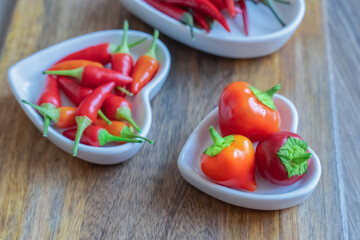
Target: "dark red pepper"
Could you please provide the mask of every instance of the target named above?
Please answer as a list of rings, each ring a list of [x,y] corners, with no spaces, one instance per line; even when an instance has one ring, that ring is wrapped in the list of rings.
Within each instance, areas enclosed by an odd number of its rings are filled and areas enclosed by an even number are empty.
[[[245,0],[239,0],[239,6],[242,12],[243,19],[244,25],[244,30],[246,35],[248,36],[249,34],[249,25],[247,9],[246,5]]]
[[[140,128],[135,122],[132,118],[131,113],[132,107],[130,103],[124,98],[110,93],[103,103],[102,109],[105,115],[111,120],[117,120],[121,121],[124,120],[130,123],[130,125],[134,127],[138,132],[142,132]]]
[[[210,25],[206,19],[206,17],[200,12],[195,10],[191,10],[193,11],[191,12],[193,17],[195,21],[199,26],[200,27],[206,31],[206,32],[210,32],[211,28]]]
[[[96,87],[102,84],[110,82],[114,82],[116,86],[120,86],[130,84],[132,81],[132,77],[124,75],[112,70],[89,65],[75,69],[69,70],[50,71],[46,71],[43,73],[48,74],[73,77],[79,81],[81,85],[89,87]]]
[[[217,20],[229,33],[230,29],[228,25],[226,20],[215,5],[207,0],[161,0],[169,3],[187,7],[193,8],[211,17],[215,20]]]
[[[39,111],[40,114],[44,116],[44,127],[43,136],[47,137],[48,129],[52,116],[58,107],[59,108],[61,105],[61,99],[57,80],[52,76],[48,75],[45,80],[45,86],[37,102],[37,105],[41,107],[47,111]]]
[[[143,141],[141,140],[130,138],[116,136],[112,135],[105,129],[99,126],[90,126],[85,129],[85,130],[82,136],[81,135],[80,143],[88,145],[97,147],[104,146],[106,143],[111,142],[125,142],[142,143]],[[72,140],[75,140],[77,135],[77,130],[75,127],[74,129],[70,129],[63,132],[63,135],[68,138]]]
[[[191,36],[193,39],[194,35],[193,29],[194,25],[193,16],[185,10],[174,5],[168,3],[155,0],[143,0],[146,2],[150,5],[156,9],[173,18],[183,23],[184,24],[189,26]]]
[[[114,87],[114,82],[110,82],[102,85],[98,87],[81,102],[78,108],[76,113],[77,131],[74,145],[74,149],[73,156],[76,156],[79,142],[84,131],[92,122],[96,120],[99,111],[103,103],[111,91]]]

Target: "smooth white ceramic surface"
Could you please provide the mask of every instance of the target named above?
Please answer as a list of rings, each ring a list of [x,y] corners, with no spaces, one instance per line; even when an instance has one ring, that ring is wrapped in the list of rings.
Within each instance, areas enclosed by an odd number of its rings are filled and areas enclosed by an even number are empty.
[[[224,12],[232,33],[228,33],[218,22],[214,23],[213,28],[209,34],[203,30],[195,28],[195,38],[191,39],[188,27],[155,9],[142,0],[121,0],[122,4],[132,13],[145,22],[172,38],[180,42],[189,46],[208,53],[220,56],[234,58],[248,58],[264,56],[273,53],[282,47],[292,35],[301,22],[305,13],[305,0],[288,0],[292,3],[289,5],[275,3],[275,5],[283,17],[287,25],[283,28],[267,7],[261,4],[256,5],[250,1],[246,1],[249,18],[249,36],[244,35],[242,16],[238,14],[236,18],[234,19],[227,15],[226,11]]]
[[[123,30],[107,30],[88,34],[65,41],[40,51],[19,62],[10,68],[8,72],[8,81],[15,97],[27,115],[39,130],[43,132],[43,119],[34,109],[27,105],[22,103],[21,100],[25,99],[31,102],[36,102],[43,88],[45,76],[41,73],[62,57],[68,54],[86,47],[106,42],[117,44],[121,44]],[[146,137],[150,130],[152,119],[152,115],[150,101],[158,92],[164,83],[167,77],[170,68],[171,60],[170,54],[166,46],[159,39],[157,42],[157,53],[160,67],[154,79],[141,90],[141,92],[134,97],[127,98],[133,104],[133,117],[138,124],[142,129],[141,136]],[[128,143],[121,145],[114,145],[109,144],[104,147],[94,147],[82,144],[79,144],[77,157],[84,160],[94,163],[107,165],[120,163],[130,158],[138,152],[142,145],[138,143]],[[131,49],[134,61],[150,48],[152,40],[152,36],[142,32],[129,30],[128,35],[130,43],[145,37],[149,38],[145,42]],[[73,142],[62,135],[61,130],[49,126],[48,139],[63,150],[71,154],[73,149]],[[62,106],[71,106],[70,101],[62,94]]]
[[[200,167],[200,157],[202,153],[207,147],[211,145],[211,138],[209,132],[209,128],[212,124],[218,132],[219,131],[218,116],[218,108],[214,108],[196,128],[190,136],[183,148],[178,159],[178,167],[182,175],[190,184],[209,195],[228,203],[247,208],[263,210],[274,210],[287,208],[298,204],[307,199],[314,190],[318,183],[321,175],[321,167],[319,159],[315,153],[310,149],[312,155],[312,159],[309,165],[308,172],[303,179],[293,185],[285,187],[274,185],[262,178],[259,172],[256,169],[256,175],[257,189],[253,192],[229,188],[215,183],[203,174]],[[276,94],[274,97],[275,104],[280,113],[282,121],[281,130],[286,131],[296,132],[298,125],[298,115],[295,107],[289,100],[282,96]],[[254,147],[257,147],[255,142]]]

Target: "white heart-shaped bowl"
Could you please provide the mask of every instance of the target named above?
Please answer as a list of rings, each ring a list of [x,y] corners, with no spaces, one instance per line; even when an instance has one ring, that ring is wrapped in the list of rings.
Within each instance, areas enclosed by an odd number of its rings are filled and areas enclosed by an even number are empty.
[[[106,30],[92,33],[70,39],[42,50],[13,65],[8,72],[8,80],[13,93],[19,103],[27,115],[39,130],[43,132],[43,119],[33,108],[21,102],[22,98],[31,102],[36,102],[43,88],[45,76],[41,73],[47,69],[60,58],[78,50],[94,45],[106,42],[117,44],[121,44],[123,30]],[[164,83],[170,70],[171,60],[170,54],[166,46],[158,39],[156,52],[158,57],[160,67],[154,78],[134,97],[128,98],[133,107],[133,118],[142,129],[141,136],[146,137],[150,131],[152,119],[152,115],[150,101],[158,92]],[[138,143],[127,143],[122,145],[113,145],[109,144],[104,147],[94,147],[82,144],[79,144],[77,157],[92,163],[107,165],[120,163],[130,158],[140,150],[142,144]],[[146,37],[148,38],[145,42],[131,49],[131,53],[134,59],[134,61],[148,50],[151,45],[152,40],[152,36],[142,32],[129,30],[128,33],[129,42],[133,42]],[[73,142],[61,134],[62,130],[54,127],[49,127],[48,139],[60,148],[72,155]],[[72,105],[66,97],[62,94],[62,106],[68,106]]]
[[[286,26],[282,27],[269,9],[265,6],[261,4],[256,5],[250,1],[246,1],[249,19],[249,36],[244,35],[242,16],[238,14],[234,20],[223,11],[232,33],[228,33],[219,23],[215,21],[212,29],[209,34],[203,30],[194,28],[195,38],[191,39],[188,27],[178,21],[155,9],[142,0],[121,0],[122,4],[131,12],[139,18],[150,25],[158,29],[165,34],[178,41],[189,46],[208,53],[220,56],[234,58],[250,58],[268,55],[280,49],[289,39],[293,34],[303,19],[305,12],[305,0],[288,0],[292,3],[289,5],[274,3],[284,19]]]
[[[213,109],[196,128],[190,136],[184,146],[178,158],[178,167],[182,175],[190,184],[209,195],[228,203],[247,208],[263,210],[274,210],[287,208],[298,204],[307,199],[314,190],[318,183],[321,175],[321,167],[319,159],[315,153],[310,149],[309,150],[312,154],[312,159],[307,172],[303,179],[293,185],[284,187],[272,184],[264,179],[256,169],[256,175],[257,191],[251,192],[229,188],[215,183],[203,174],[200,167],[200,157],[202,153],[207,147],[211,145],[211,138],[209,132],[209,126],[214,126],[217,131],[219,131],[218,114],[218,108]],[[291,101],[281,95],[275,94],[274,101],[277,108],[280,113],[282,122],[281,127],[281,131],[288,131],[296,133],[298,125],[298,113]],[[253,147],[256,147],[256,142]]]

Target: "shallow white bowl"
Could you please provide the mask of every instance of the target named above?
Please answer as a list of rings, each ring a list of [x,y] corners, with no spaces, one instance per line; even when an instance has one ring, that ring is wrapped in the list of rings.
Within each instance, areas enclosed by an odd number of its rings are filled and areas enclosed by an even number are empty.
[[[200,167],[200,157],[202,153],[207,147],[211,145],[211,138],[209,132],[209,126],[214,126],[217,131],[219,131],[218,116],[218,108],[214,108],[196,128],[190,136],[183,148],[178,159],[178,167],[182,175],[190,184],[209,195],[228,203],[247,208],[263,210],[271,210],[282,209],[297,205],[308,198],[314,190],[318,183],[321,175],[321,167],[319,159],[313,151],[309,149],[312,154],[312,160],[309,165],[308,172],[301,180],[293,185],[285,187],[274,185],[264,179],[256,169],[256,176],[257,187],[256,191],[251,192],[229,188],[215,183],[203,174]],[[289,100],[282,96],[275,94],[274,99],[275,104],[280,113],[282,121],[281,130],[284,131],[296,132],[298,125],[298,115],[295,107]],[[256,147],[256,142],[253,147]]]
[[[37,100],[43,88],[45,76],[41,73],[48,68],[59,59],[68,54],[86,47],[106,42],[117,44],[121,44],[123,30],[107,30],[88,34],[65,41],[40,51],[13,65],[8,72],[8,81],[15,97],[27,115],[38,129],[43,132],[43,118],[30,106],[22,103],[21,100],[24,99],[36,103]],[[135,96],[127,99],[133,104],[133,116],[135,120],[142,129],[141,136],[147,137],[150,130],[152,119],[150,101],[159,91],[166,79],[169,72],[171,61],[170,53],[165,45],[159,39],[157,42],[157,53],[160,67],[154,79],[142,89],[140,93]],[[104,147],[94,147],[82,144],[79,144],[77,157],[92,163],[108,165],[122,162],[132,157],[141,148],[142,144],[136,143],[127,143],[122,145],[113,145],[109,144]],[[131,49],[134,61],[148,50],[151,45],[152,40],[152,36],[142,32],[129,30],[128,35],[130,43],[145,37],[149,38],[145,42]],[[63,150],[71,154],[73,150],[73,142],[61,134],[62,129],[57,129],[49,126],[48,139]],[[68,106],[72,105],[66,97],[62,94],[62,106]]]
[[[301,22],[305,13],[305,0],[290,0],[291,4],[286,5],[275,3],[275,5],[283,17],[287,25],[283,28],[267,7],[261,4],[256,5],[250,1],[246,1],[249,19],[249,36],[244,35],[242,16],[238,14],[235,20],[229,16],[226,16],[231,32],[229,34],[216,20],[213,27],[209,34],[200,29],[195,29],[195,38],[191,39],[188,27],[170,17],[155,9],[142,0],[121,0],[122,4],[132,13],[145,22],[172,38],[180,42],[189,46],[208,53],[220,56],[234,58],[248,58],[264,56],[273,53],[282,47],[288,40],[295,31]]]

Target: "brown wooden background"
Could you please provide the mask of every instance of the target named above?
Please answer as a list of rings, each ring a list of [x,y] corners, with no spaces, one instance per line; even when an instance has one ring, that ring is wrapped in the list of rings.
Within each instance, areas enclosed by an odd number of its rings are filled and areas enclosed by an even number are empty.
[[[360,194],[358,172],[360,164],[357,158],[360,138],[358,134],[360,113],[359,106],[360,44],[359,14],[360,6],[358,0],[338,1],[307,1],[307,11],[303,22],[291,40],[278,52],[267,57],[249,60],[235,60],[212,56],[187,47],[163,35],[161,39],[168,47],[172,55],[172,68],[167,82],[152,102],[154,119],[149,137],[156,140],[156,144],[152,146],[145,145],[139,153],[129,161],[115,166],[98,166],[74,158],[60,150],[43,137],[27,118],[13,97],[7,82],[6,74],[9,67],[18,61],[41,49],[75,36],[99,30],[121,28],[124,19],[129,19],[131,28],[151,33],[152,29],[129,13],[115,0],[63,0],[0,0],[0,203],[0,239],[177,239],[355,239],[359,236]],[[323,169],[322,178],[317,188],[310,198],[299,206],[280,211],[256,211],[229,205],[206,195],[188,184],[181,176],[177,168],[177,158],[186,139],[201,119],[216,106],[222,89],[229,83],[238,80],[247,81],[264,90],[280,82],[283,87],[280,92],[294,102],[300,114],[299,132],[320,157]]]

